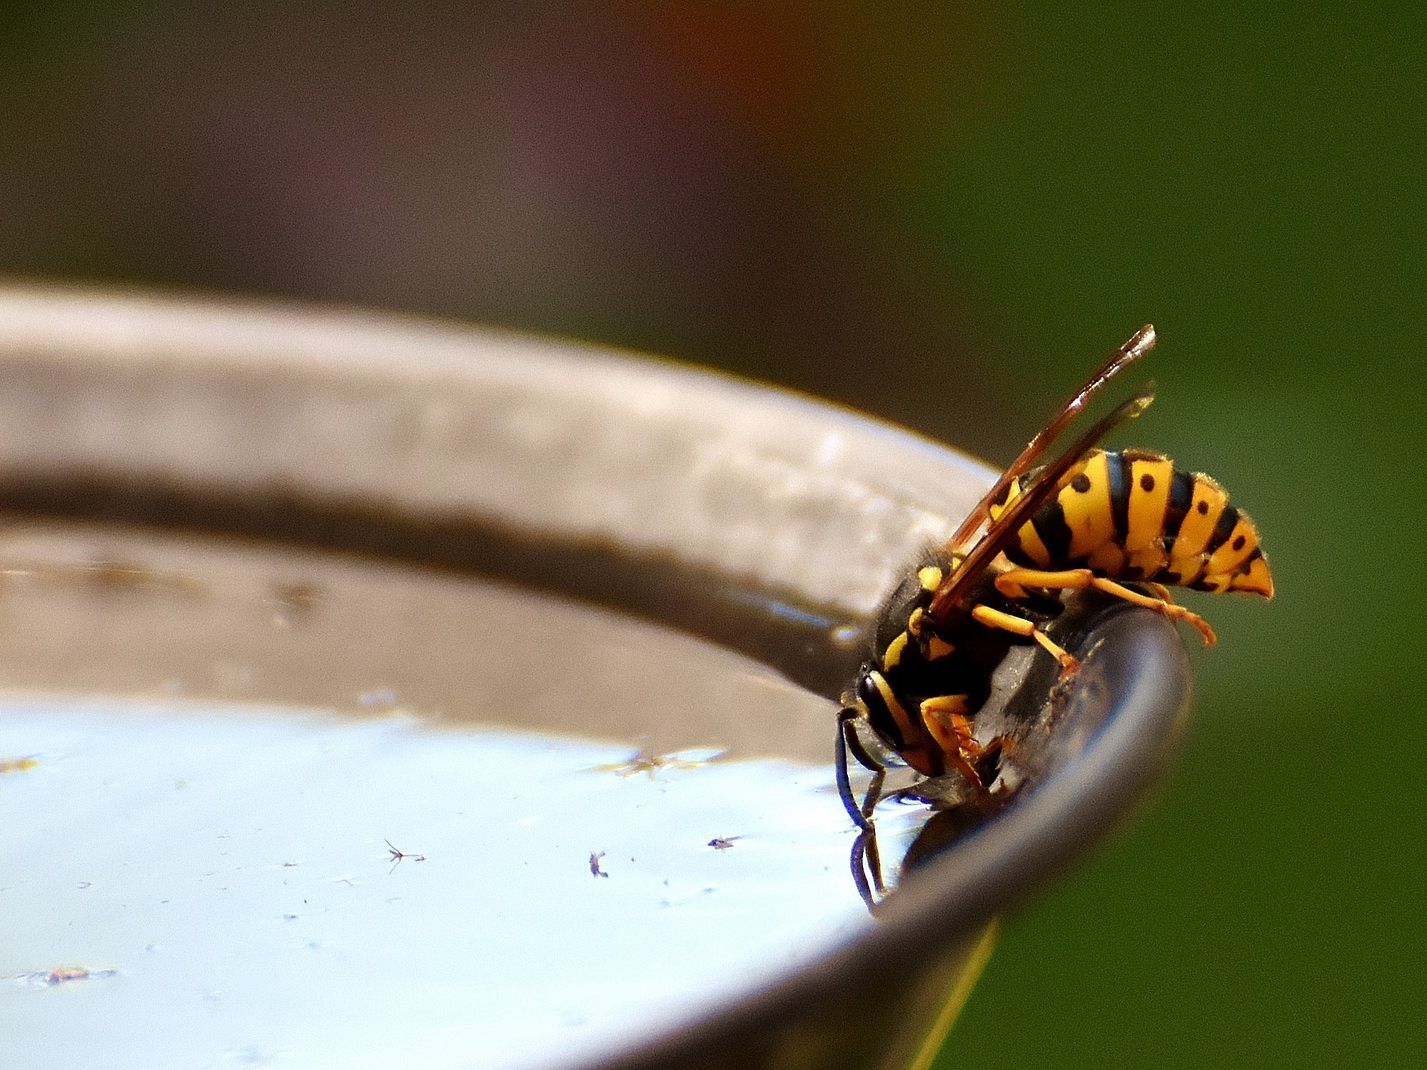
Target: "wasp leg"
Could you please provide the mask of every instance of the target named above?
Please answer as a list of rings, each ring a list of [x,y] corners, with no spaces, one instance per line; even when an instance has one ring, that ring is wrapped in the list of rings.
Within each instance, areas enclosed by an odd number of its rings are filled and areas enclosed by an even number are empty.
[[[881,790],[886,774],[886,766],[867,753],[856,733],[855,722],[861,714],[856,708],[846,707],[839,711],[835,771],[840,798],[849,816],[860,829],[869,830],[871,812],[880,798]],[[860,807],[852,789],[848,769],[848,753],[861,765],[874,774]]]
[[[1032,638],[1059,661],[1062,682],[1079,670],[1079,660],[1053,641],[1031,621],[982,605],[976,605],[972,611],[972,618],[984,626],[1008,631],[1014,634]],[[1015,574],[1020,574],[1025,570],[1015,570]]]
[[[1060,571],[1042,571],[1026,569],[1013,569],[997,577],[996,584],[999,591],[1003,581],[1011,588],[1029,587],[1050,590],[1080,589],[1093,588],[1137,606],[1153,610],[1171,619],[1189,624],[1199,632],[1206,646],[1214,645],[1217,640],[1213,629],[1203,618],[1181,606],[1164,599],[1143,594],[1107,578],[1096,576],[1090,569],[1075,569]]]
[[[875,826],[870,825],[855,838],[849,859],[851,872],[855,886],[869,912],[875,912],[881,899],[885,897],[887,891],[883,875]]]
[[[966,695],[943,695],[924,700],[919,707],[922,720],[948,762],[978,795],[986,795],[986,787],[977,767],[986,750],[975,740],[971,719],[967,714],[969,701]]]
[[[993,763],[993,759],[1006,759],[1015,760],[1018,747],[1017,742],[1009,735],[1003,734],[992,738],[985,746],[978,745],[977,753],[974,759],[978,773],[981,777],[983,782],[989,784],[994,782],[999,767]]]

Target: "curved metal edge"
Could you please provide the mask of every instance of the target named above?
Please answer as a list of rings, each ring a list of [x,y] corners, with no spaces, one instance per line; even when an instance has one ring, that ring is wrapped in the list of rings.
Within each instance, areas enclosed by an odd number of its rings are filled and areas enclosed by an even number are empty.
[[[148,485],[216,486],[257,493],[305,487],[427,520],[495,518],[508,529],[677,554],[686,561],[766,583],[792,578],[814,603],[856,614],[874,609],[901,563],[972,505],[990,474],[979,462],[829,404],[695,368],[567,342],[391,315],[43,287],[0,287],[0,426],[5,428],[0,464],[57,476],[96,474]]]
[[[206,302],[33,287],[0,290],[0,358],[41,356],[50,368],[94,348],[117,347],[155,374],[196,340],[210,369],[239,370],[248,386],[278,365],[328,375],[355,360],[377,396],[402,378],[388,368],[394,354],[423,353],[427,369],[440,366],[442,389],[491,381],[491,363],[529,382],[531,361],[542,379],[582,366],[617,381],[600,399],[621,412],[637,412],[653,399],[673,398],[687,410],[690,392],[697,393],[704,425],[682,429],[691,437],[723,420],[736,420],[739,434],[767,435],[767,421],[778,421],[772,441],[795,444],[802,452],[781,459],[815,467],[823,481],[810,499],[821,517],[836,518],[836,508],[864,509],[867,501],[819,494],[839,479],[856,479],[860,494],[882,477],[898,482],[891,498],[902,511],[861,516],[860,561],[882,558],[861,580],[901,566],[901,556],[923,536],[907,530],[908,518],[952,514],[968,491],[974,496],[988,471],[953,452],[831,406],[698,371],[536,340],[371,314],[347,315],[237,302]],[[623,1052],[592,1055],[589,1065],[632,1067],[719,1065],[716,1055],[796,1043],[800,1007],[853,1018],[898,1013],[877,998],[913,973],[934,970],[938,950],[957,944],[1075,859],[1117,822],[1155,779],[1188,705],[1187,662],[1175,631],[1159,617],[1137,611],[1115,614],[1103,625],[1107,656],[1127,684],[1104,727],[1080,756],[996,819],[995,824],[931,863],[889,901],[877,928],[801,971],[680,1031]],[[825,547],[837,569],[849,567],[835,552],[836,539]],[[262,362],[259,354],[285,352],[291,361]],[[807,485],[784,486],[783,493],[807,493]],[[473,369],[472,356],[488,362]]]

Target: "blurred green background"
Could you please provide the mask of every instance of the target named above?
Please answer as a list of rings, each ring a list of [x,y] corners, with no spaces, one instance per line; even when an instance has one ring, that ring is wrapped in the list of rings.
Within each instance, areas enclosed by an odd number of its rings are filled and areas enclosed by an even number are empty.
[[[1152,446],[1215,474],[1259,521],[1279,586],[1276,602],[1195,600],[1220,630],[1221,647],[1198,654],[1198,710],[1180,763],[1138,824],[1014,922],[940,1060],[942,1066],[1426,1066],[1424,810],[1418,792],[1427,744],[1417,682],[1424,653],[1422,312],[1427,302],[1427,125],[1421,9],[1135,5],[914,5],[891,15],[853,6],[591,4],[550,15],[526,6],[251,5],[229,13],[186,4],[101,2],[5,8],[0,25],[0,272],[19,277],[132,282],[408,309],[576,335],[725,367],[833,397],[1004,462],[1090,364],[1148,319],[1161,329],[1151,366],[1161,400],[1121,443]]]

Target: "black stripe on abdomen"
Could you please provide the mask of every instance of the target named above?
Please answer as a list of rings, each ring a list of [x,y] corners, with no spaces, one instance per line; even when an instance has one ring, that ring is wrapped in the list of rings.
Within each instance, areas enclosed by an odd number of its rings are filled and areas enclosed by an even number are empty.
[[[1239,516],[1239,510],[1231,504],[1225,506],[1218,519],[1214,530],[1206,545],[1204,552],[1204,557],[1206,561],[1229,537],[1237,523]]]
[[[1050,561],[1049,567],[1053,569],[1064,564],[1068,559],[1069,549],[1072,539],[1072,533],[1065,519],[1063,507],[1057,498],[1052,498],[1036,512],[1031,522],[1047,551]]]
[[[1117,545],[1123,548],[1128,534],[1131,463],[1121,452],[1115,451],[1111,452],[1107,451],[1105,455],[1108,480],[1108,495],[1111,507],[1113,528]]]
[[[1194,482],[1191,473],[1176,468],[1172,478],[1170,491],[1163,523],[1163,548],[1167,556],[1170,555],[1180,527],[1193,499]]]

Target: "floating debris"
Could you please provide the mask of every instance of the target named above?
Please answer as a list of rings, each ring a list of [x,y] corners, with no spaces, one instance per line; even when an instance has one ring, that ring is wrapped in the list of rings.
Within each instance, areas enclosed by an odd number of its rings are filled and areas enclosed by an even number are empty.
[[[13,983],[35,987],[52,987],[78,981],[109,978],[118,975],[118,969],[111,967],[93,969],[77,966],[65,966],[46,971],[36,971],[12,977]]]
[[[700,768],[723,755],[725,751],[719,748],[697,748],[651,756],[642,750],[626,762],[608,764],[595,767],[597,771],[614,773],[624,779],[644,772],[653,780],[658,770],[690,770]]]

